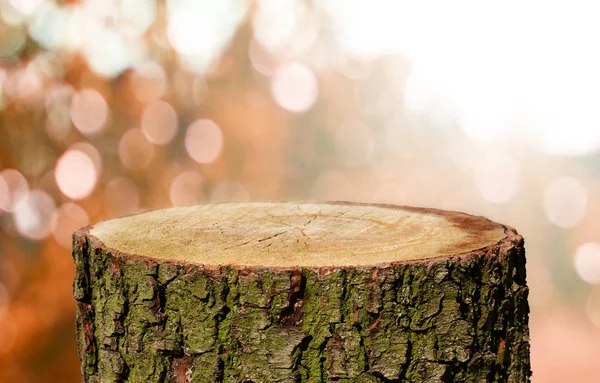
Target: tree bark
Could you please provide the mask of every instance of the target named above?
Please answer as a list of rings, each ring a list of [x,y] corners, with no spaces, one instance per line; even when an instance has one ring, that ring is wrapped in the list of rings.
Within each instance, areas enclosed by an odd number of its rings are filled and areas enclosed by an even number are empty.
[[[74,234],[73,255],[76,267],[74,294],[78,304],[77,335],[84,382],[403,382],[526,382],[530,381],[528,308],[523,239],[515,230],[478,217],[430,209],[350,204],[278,204],[220,204],[205,208],[177,208],[119,219],[84,228]],[[450,241],[454,244],[423,254],[422,240],[435,244]],[[173,243],[158,235],[172,237],[171,229],[181,234],[175,246],[163,251],[159,246]],[[448,229],[421,236],[413,233],[430,230],[433,218],[436,225],[449,224]],[[195,249],[218,258],[201,258],[180,255]],[[409,233],[416,239],[394,247],[386,244],[391,240],[399,242]],[[336,261],[336,253],[353,254],[355,260]],[[402,259],[369,264],[370,260],[396,256]],[[272,227],[259,222],[265,217],[276,221]],[[234,216],[223,213],[223,205],[229,211],[242,211]],[[497,233],[499,228],[503,234],[499,240],[489,233]],[[204,217],[201,225],[189,216]],[[287,230],[276,236],[278,225]],[[304,227],[295,224],[303,216]],[[202,241],[189,246],[199,235]],[[307,214],[290,214],[297,209]],[[143,227],[143,237],[135,228]],[[444,237],[455,231],[455,238]],[[227,262],[219,262],[220,253]]]

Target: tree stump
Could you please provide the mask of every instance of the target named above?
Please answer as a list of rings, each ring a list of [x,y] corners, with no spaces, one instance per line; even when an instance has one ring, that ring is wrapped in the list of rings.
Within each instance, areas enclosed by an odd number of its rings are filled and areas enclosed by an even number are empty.
[[[78,303],[77,326],[79,353],[85,382],[368,382],[528,382],[530,377],[528,309],[523,238],[513,229],[480,217],[432,209],[347,203],[225,203],[159,210],[102,222],[79,230],[74,235],[73,255],[77,269],[73,292]]]

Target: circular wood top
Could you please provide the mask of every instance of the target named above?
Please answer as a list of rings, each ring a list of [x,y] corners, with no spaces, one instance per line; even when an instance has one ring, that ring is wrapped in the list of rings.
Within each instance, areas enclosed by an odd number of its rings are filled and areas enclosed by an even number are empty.
[[[109,250],[126,255],[142,256],[163,260],[201,264],[208,266],[289,267],[323,267],[368,266],[466,253],[496,244],[507,237],[505,226],[480,218],[461,213],[422,208],[346,203],[281,202],[277,203],[221,203],[157,210],[102,222],[83,229]]]

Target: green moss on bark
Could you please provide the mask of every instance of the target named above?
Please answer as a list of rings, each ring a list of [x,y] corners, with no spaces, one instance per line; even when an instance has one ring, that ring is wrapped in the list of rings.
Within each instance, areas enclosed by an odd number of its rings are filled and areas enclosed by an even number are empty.
[[[85,382],[290,382],[528,382],[530,377],[527,289],[525,278],[525,261],[522,238],[517,236],[506,242],[466,256],[435,259],[385,267],[323,269],[265,270],[246,270],[227,267],[217,270],[205,270],[201,266],[164,263],[116,255],[96,247],[85,235],[78,233],[74,238],[73,256],[76,264],[74,295],[78,303],[77,330],[80,359]]]

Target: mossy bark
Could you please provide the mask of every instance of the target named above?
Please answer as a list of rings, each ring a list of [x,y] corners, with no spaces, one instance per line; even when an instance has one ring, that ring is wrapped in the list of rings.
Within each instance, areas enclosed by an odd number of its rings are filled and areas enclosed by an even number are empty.
[[[525,259],[522,238],[514,233],[501,243],[469,254],[373,267],[263,269],[226,267],[209,269],[200,266],[113,254],[79,231],[74,237],[73,255],[76,263],[75,297],[78,303],[77,327],[80,358],[84,382],[290,382],[528,382],[530,374],[527,289],[525,277]]]

